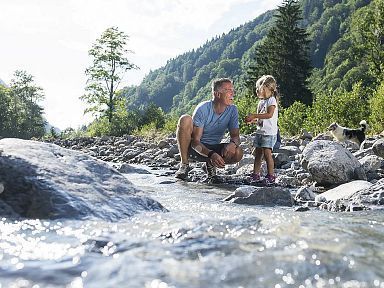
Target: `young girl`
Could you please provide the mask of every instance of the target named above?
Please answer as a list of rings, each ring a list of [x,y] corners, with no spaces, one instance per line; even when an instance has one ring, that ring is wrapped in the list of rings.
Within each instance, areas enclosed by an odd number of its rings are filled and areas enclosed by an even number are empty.
[[[274,162],[272,156],[272,149],[277,139],[278,125],[277,127],[278,115],[278,103],[277,98],[278,96],[276,79],[270,75],[264,75],[258,79],[256,83],[256,92],[257,96],[260,100],[258,104],[257,113],[248,115],[245,119],[246,123],[250,123],[257,122],[257,129],[254,141],[255,151],[254,169],[251,175],[252,181],[260,181],[260,175],[261,163],[263,155],[266,161],[268,173],[265,177],[264,180],[266,184],[273,183],[275,182],[274,167]]]

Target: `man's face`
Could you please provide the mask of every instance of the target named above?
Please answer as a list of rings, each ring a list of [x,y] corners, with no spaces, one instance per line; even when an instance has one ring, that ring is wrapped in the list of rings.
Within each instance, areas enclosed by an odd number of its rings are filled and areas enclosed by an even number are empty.
[[[235,92],[232,83],[226,82],[221,85],[221,86],[218,90],[218,95],[221,102],[227,106],[233,105],[234,103],[234,98]]]

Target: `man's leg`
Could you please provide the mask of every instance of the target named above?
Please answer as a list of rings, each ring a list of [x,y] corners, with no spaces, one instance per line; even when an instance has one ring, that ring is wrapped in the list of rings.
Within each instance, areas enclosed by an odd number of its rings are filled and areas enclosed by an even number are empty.
[[[189,168],[188,152],[191,140],[192,130],[193,132],[193,125],[192,116],[185,114],[180,117],[178,123],[176,133],[177,141],[181,159],[179,170],[176,172],[175,177],[181,179],[185,180],[188,176]]]
[[[180,154],[181,158],[181,164],[187,164],[189,163],[188,158],[188,152],[191,141],[191,137],[193,129],[193,124],[192,117],[189,115],[185,114],[180,117],[178,123],[176,133],[177,141]]]
[[[241,148],[237,147],[234,154],[229,157],[229,156],[223,158],[225,162],[225,164],[233,164],[237,163],[241,160],[243,156],[243,152]],[[212,163],[210,159],[207,159],[206,162],[205,166],[203,168],[207,173],[207,179],[211,179],[209,180],[215,182],[216,172],[216,168]],[[220,149],[219,147],[212,149],[214,150],[220,155],[224,154],[222,152],[226,145],[230,145],[228,144],[222,144],[218,145],[215,146],[218,146],[222,145]]]
[[[225,164],[234,164],[239,162],[243,157],[243,152],[241,148],[239,147],[237,147],[235,151],[235,154],[230,157],[231,158],[227,157],[224,158]]]

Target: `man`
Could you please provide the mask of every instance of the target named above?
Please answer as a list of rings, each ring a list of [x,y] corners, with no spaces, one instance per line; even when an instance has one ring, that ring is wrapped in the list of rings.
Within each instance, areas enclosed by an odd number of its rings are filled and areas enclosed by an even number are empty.
[[[238,112],[237,108],[233,103],[234,94],[235,94],[232,81],[227,78],[216,79],[212,83],[212,100],[201,102],[195,109],[192,117],[189,115],[182,115],[179,120],[176,133],[181,159],[179,170],[176,172],[175,177],[184,180],[188,177],[188,173],[191,169],[189,165],[189,158],[202,162],[206,162],[206,168],[208,179],[213,179],[216,175],[216,168],[224,168],[226,164],[233,164],[239,162],[242,158],[243,152],[240,146]],[[220,143],[227,129],[230,134],[230,143]]]

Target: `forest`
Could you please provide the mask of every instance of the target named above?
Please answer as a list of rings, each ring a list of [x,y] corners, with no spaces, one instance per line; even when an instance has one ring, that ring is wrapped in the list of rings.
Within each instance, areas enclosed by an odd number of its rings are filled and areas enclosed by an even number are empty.
[[[255,79],[264,74],[271,74],[275,76],[280,85],[282,112],[279,118],[279,124],[283,134],[296,135],[303,127],[314,133],[323,132],[331,122],[336,121],[345,126],[357,126],[363,118],[368,121],[373,132],[380,133],[384,128],[384,111],[383,81],[384,55],[384,0],[327,0],[317,1],[313,0],[293,1],[283,1],[277,10],[269,11],[249,22],[209,41],[200,47],[169,60],[165,66],[150,72],[139,86],[124,88],[122,92],[130,108],[139,108],[148,103],[153,103],[164,111],[170,119],[175,119],[183,113],[191,113],[196,104],[211,97],[210,86],[212,79],[222,77],[229,77],[234,80],[237,94],[236,101],[242,116],[256,109],[257,102],[252,89]],[[243,131],[250,132],[255,128],[242,125]]]
[[[81,98],[89,107],[85,112],[94,114],[95,120],[79,132],[69,128],[58,136],[53,130],[48,133],[52,137],[119,135],[135,133],[145,133],[152,130],[168,133],[174,131],[179,116],[184,113],[191,113],[198,102],[211,98],[211,83],[214,78],[229,77],[234,81],[236,92],[235,100],[242,120],[247,114],[256,111],[257,103],[254,88],[255,80],[263,74],[271,74],[278,80],[280,95],[279,126],[282,133],[288,136],[296,135],[304,128],[313,133],[323,132],[330,123],[336,121],[344,126],[355,127],[363,119],[367,120],[371,129],[369,133],[381,133],[384,129],[384,8],[384,0],[284,0],[276,10],[268,11],[253,20],[209,40],[201,46],[169,60],[164,66],[148,73],[139,85],[116,89],[124,71],[138,68],[127,59],[124,53],[128,51],[124,46],[127,36],[116,27],[108,28],[88,52],[94,63],[85,72],[89,79],[85,94]],[[45,133],[41,107],[36,103],[44,96],[42,88],[34,86],[33,76],[24,71],[16,71],[10,87],[0,85],[0,137],[14,136],[23,138],[40,137]],[[240,121],[242,133],[249,133],[256,129]],[[102,46],[107,42],[114,48],[107,50]]]

